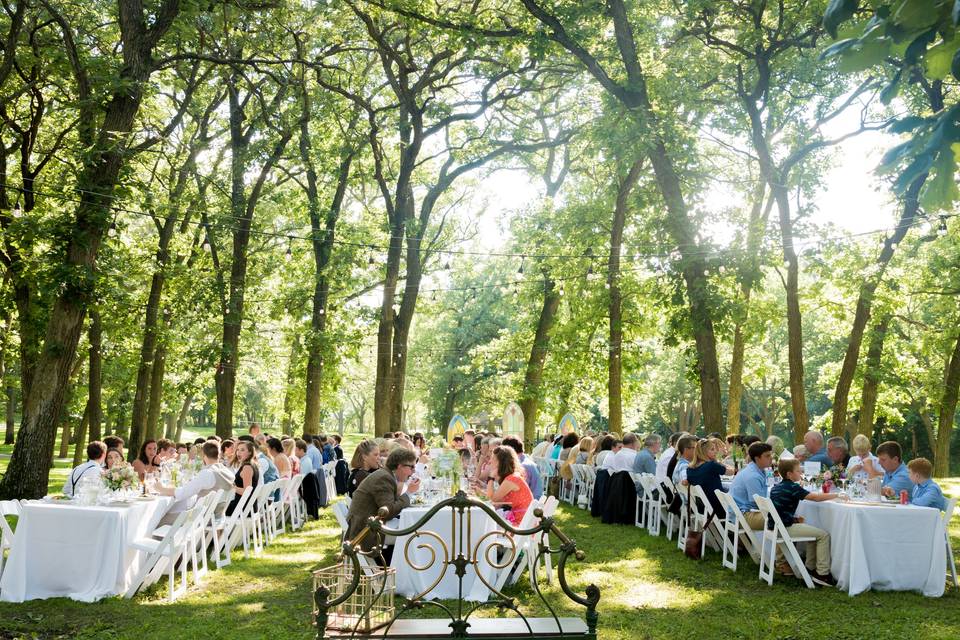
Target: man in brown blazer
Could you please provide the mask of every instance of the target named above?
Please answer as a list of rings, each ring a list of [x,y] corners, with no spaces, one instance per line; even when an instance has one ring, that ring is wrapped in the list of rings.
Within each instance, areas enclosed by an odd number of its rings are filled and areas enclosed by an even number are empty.
[[[410,505],[410,495],[416,492],[421,484],[419,478],[410,479],[414,472],[417,459],[414,452],[402,447],[395,447],[388,456],[385,467],[378,470],[365,478],[355,490],[347,517],[348,523],[347,539],[352,539],[364,529],[370,517],[376,516],[381,507],[386,507],[389,512],[388,519],[395,518],[401,510]],[[370,550],[376,542],[376,535],[366,535],[361,543],[361,548],[366,551]],[[406,482],[406,490],[401,494],[401,490]]]

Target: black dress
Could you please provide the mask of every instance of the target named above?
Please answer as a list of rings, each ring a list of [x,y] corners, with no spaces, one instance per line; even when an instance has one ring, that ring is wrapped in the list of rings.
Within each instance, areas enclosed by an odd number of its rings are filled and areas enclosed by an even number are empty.
[[[258,486],[260,473],[257,465],[246,462],[236,472],[234,481],[234,485],[239,488],[243,488],[243,480],[241,476],[241,472],[244,466],[250,466],[253,471],[252,481],[251,485],[254,489]],[[242,496],[240,493],[235,493],[225,512],[226,517],[232,515]]]

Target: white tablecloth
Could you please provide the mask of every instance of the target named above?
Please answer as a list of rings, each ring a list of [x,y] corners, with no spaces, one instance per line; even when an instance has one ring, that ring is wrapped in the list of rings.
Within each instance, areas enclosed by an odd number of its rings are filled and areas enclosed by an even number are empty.
[[[943,517],[938,509],[908,505],[878,506],[849,503],[802,501],[797,512],[810,524],[828,531],[831,535],[832,572],[838,583],[838,587],[852,596],[870,589],[917,591],[927,596],[938,597],[944,593],[946,560]]]
[[[130,541],[148,535],[156,526],[172,502],[172,497],[158,497],[152,500],[112,506],[84,506],[68,503],[24,502],[0,586],[0,600],[11,602],[58,597],[68,597],[76,601],[92,602],[104,597],[124,593],[147,555],[127,548]]]
[[[462,551],[465,557],[476,557],[477,564],[469,566],[463,579],[463,596],[465,600],[478,602],[487,601],[491,592],[477,576],[478,570],[487,582],[493,584],[498,572],[486,559],[486,551],[492,544],[501,543],[509,545],[504,536],[495,535],[484,538],[485,534],[499,530],[495,522],[481,509],[468,509],[462,518],[450,507],[437,512],[421,529],[419,536],[401,536],[395,540],[391,564],[397,571],[396,579],[397,593],[409,598],[428,590],[445,567],[443,546],[433,535],[422,535],[426,530],[435,533],[446,546],[451,561]],[[433,587],[424,599],[458,599],[459,582],[453,565],[449,565],[440,583]],[[428,511],[429,507],[412,506],[401,511],[399,518],[389,523],[389,528],[404,528],[412,526]],[[437,558],[429,569],[420,572],[412,566],[425,567],[431,563],[431,549]]]

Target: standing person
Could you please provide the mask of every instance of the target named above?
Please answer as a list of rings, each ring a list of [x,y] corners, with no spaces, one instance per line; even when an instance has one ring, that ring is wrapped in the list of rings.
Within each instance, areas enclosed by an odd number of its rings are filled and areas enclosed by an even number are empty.
[[[73,468],[69,474],[65,482],[62,490],[64,495],[73,497],[76,489],[80,482],[85,477],[94,477],[99,478],[107,451],[106,445],[100,441],[93,441],[88,444],[86,449],[87,455],[87,461]]]
[[[387,507],[387,519],[395,518],[402,510],[410,505],[412,494],[419,490],[420,480],[413,476],[416,463],[416,456],[412,451],[402,447],[395,447],[387,458],[385,467],[374,472],[364,479],[353,494],[350,508],[347,515],[348,525],[346,539],[353,539],[364,530],[370,518],[379,515],[380,508]],[[382,542],[372,535],[366,535],[359,545],[365,551],[369,551],[377,544]],[[392,550],[385,550],[384,556],[389,564],[387,556],[392,555]]]
[[[141,481],[143,481],[146,473],[155,473],[159,468],[154,464],[158,451],[157,442],[152,439],[147,439],[141,445],[137,458],[133,461],[132,466],[139,476]]]
[[[636,453],[631,470],[634,473],[656,474],[656,457],[660,450],[661,444],[661,436],[657,434],[650,434],[643,440],[643,448]]]
[[[289,479],[292,475],[292,466],[289,458],[285,455],[283,445],[281,441],[275,437],[271,437],[266,440],[267,448],[267,453],[277,470],[277,477]]]
[[[486,493],[488,498],[497,506],[504,506],[508,508],[506,519],[514,525],[519,525],[533,500],[533,496],[529,487],[519,472],[520,464],[514,449],[508,446],[498,446],[493,451],[492,459],[494,463],[493,477],[487,481]],[[494,480],[498,483],[499,487],[494,488]]]
[[[782,482],[772,488],[770,494],[770,500],[791,537],[814,537],[816,542],[806,544],[806,565],[814,581],[824,586],[836,586],[836,581],[830,573],[831,561],[830,536],[828,532],[804,523],[804,518],[795,515],[800,501],[807,500],[819,502],[838,498],[840,494],[812,492],[808,492],[798,483],[802,476],[800,462],[795,459],[788,459],[779,461],[778,468]],[[782,554],[782,550],[778,547],[777,552],[777,570],[784,575],[792,575],[792,571]]]
[[[743,514],[748,525],[754,530],[762,530],[764,526],[764,519],[757,506],[753,495],[765,496],[767,492],[766,471],[773,465],[773,453],[771,445],[764,443],[754,443],[747,449],[747,455],[750,461],[734,478],[730,488],[730,494]]]
[[[369,476],[380,468],[380,450],[376,442],[368,439],[361,442],[357,446],[350,464],[351,470],[347,484],[347,493],[352,498],[360,484]]]
[[[232,515],[244,491],[248,487],[256,488],[260,481],[260,468],[255,462],[256,449],[253,444],[244,440],[237,443],[236,447],[238,467],[234,479],[234,495],[225,512],[226,517]]]

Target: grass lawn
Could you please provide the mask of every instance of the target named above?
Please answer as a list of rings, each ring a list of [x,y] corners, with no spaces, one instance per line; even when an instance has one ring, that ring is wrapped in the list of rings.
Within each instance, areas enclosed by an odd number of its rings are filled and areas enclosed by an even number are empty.
[[[960,592],[949,586],[943,598],[931,599],[912,593],[869,592],[853,598],[831,589],[805,590],[798,581],[778,577],[772,588],[757,579],[756,566],[746,560],[737,574],[721,568],[717,555],[709,551],[705,562],[688,561],[671,540],[651,537],[637,528],[601,524],[583,511],[564,506],[558,512],[559,525],[588,553],[584,563],[572,561],[567,574],[573,588],[581,592],[591,581],[600,587],[600,638],[614,640],[701,638],[793,640],[919,638],[952,640],[960,638]],[[319,521],[308,524],[301,532],[281,536],[260,558],[235,561],[234,565],[210,574],[201,588],[192,588],[188,595],[171,606],[164,601],[164,590],[158,586],[130,601],[114,598],[93,604],[82,604],[63,599],[0,605],[0,639],[23,638],[237,639],[282,638],[289,640],[313,638],[310,622],[310,569],[334,564],[339,529],[328,510]],[[512,593],[532,615],[545,615],[524,578]],[[558,608],[558,615],[581,615],[582,609],[568,602],[554,585],[546,588],[549,600]],[[960,518],[955,518],[951,528],[954,550],[960,551]],[[960,496],[960,477],[942,483],[947,493]]]

